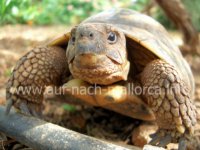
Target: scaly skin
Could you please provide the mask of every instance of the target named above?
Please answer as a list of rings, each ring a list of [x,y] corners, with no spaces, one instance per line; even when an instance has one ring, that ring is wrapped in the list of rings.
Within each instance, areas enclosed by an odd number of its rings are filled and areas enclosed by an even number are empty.
[[[6,92],[7,104],[7,114],[9,111],[11,106],[13,105],[24,113],[27,114],[31,114],[36,116],[40,116],[40,114],[42,107],[43,93],[45,89],[45,86],[51,85],[60,86],[63,82],[62,80],[66,77],[69,72],[68,70],[66,57],[65,52],[62,48],[56,47],[38,47],[29,52],[18,61],[7,84]]]
[[[157,134],[153,139],[152,144],[158,145],[160,146],[164,146],[171,142],[177,142],[182,143],[183,138],[187,138],[188,135],[192,135],[194,130],[194,126],[197,120],[196,119],[197,115],[196,112],[196,108],[193,104],[190,97],[190,92],[187,87],[187,86],[181,78],[175,68],[171,65],[161,60],[155,60],[146,66],[143,72],[142,77],[142,83],[144,87],[147,87],[147,89],[151,89],[151,92],[145,91],[145,96],[147,103],[152,109],[154,112],[156,117],[156,121],[159,127]],[[156,95],[156,90],[159,91]],[[179,148],[183,150],[183,147]]]

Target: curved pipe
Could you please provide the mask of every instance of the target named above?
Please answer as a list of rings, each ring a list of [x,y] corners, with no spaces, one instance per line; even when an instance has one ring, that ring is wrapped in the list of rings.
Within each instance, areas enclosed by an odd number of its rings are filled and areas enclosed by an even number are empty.
[[[6,135],[15,139],[23,144],[38,150],[94,150],[140,150],[142,149],[136,147],[130,146],[130,148],[128,147],[124,147],[120,146],[104,141],[91,137],[78,133],[51,123],[46,122],[37,118],[32,117],[23,115],[24,114],[17,113],[12,110],[9,115],[5,115],[5,107],[1,106],[0,107],[0,131],[6,134]]]

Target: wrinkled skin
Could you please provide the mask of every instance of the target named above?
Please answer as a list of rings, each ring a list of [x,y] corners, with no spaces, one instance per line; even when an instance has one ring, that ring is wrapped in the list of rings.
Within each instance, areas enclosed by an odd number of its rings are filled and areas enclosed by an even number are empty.
[[[129,69],[129,62],[127,59],[127,55],[125,37],[123,33],[118,31],[110,26],[97,24],[86,24],[77,27],[71,30],[71,39],[68,46],[67,51],[67,58],[70,71],[74,78],[78,78],[93,84],[109,85],[115,82],[123,80],[127,80]]]
[[[24,113],[39,116],[38,114],[41,110],[42,93],[40,92],[32,94],[28,93],[20,93],[15,91],[21,87],[31,86],[41,88],[43,92],[46,85],[54,85],[59,86],[63,84],[64,78],[71,74],[74,78],[78,78],[91,84],[96,84],[103,85],[104,88],[109,88],[110,85],[122,80],[126,81],[130,71],[130,61],[132,64],[135,60],[128,60],[127,56],[126,41],[125,35],[120,31],[109,25],[93,23],[89,24],[82,24],[72,30],[65,57],[61,48],[57,47],[46,47],[34,49],[23,57],[18,63],[14,70],[12,75],[8,83],[7,88],[8,112],[12,105],[19,109]],[[193,133],[193,129],[196,122],[196,109],[191,100],[190,95],[190,91],[184,81],[180,78],[179,74],[173,66],[162,60],[156,59],[147,64],[139,77],[139,79],[133,76],[132,79],[138,79],[139,84],[143,87],[151,88],[151,86],[160,88],[162,92],[153,95],[146,92],[143,95],[143,100],[152,110],[154,112],[159,129],[153,138],[151,144],[165,147],[169,142],[179,142],[179,149],[185,149],[185,144],[186,138],[190,137]],[[181,90],[173,90],[172,87],[180,87]],[[80,97],[85,101],[87,101],[87,96],[85,97]],[[102,106],[101,101],[98,106]],[[172,91],[167,94],[166,91]],[[93,95],[94,99],[98,98]]]

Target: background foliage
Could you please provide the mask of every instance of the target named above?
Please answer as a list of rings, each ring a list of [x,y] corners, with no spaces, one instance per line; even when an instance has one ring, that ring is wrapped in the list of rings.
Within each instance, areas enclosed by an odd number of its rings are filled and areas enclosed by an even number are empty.
[[[91,15],[101,11],[107,9],[114,7],[122,7],[129,8],[140,11],[142,11],[154,0],[0,0],[0,25],[9,24],[14,24],[21,23],[19,24],[40,25],[63,24],[69,25],[78,23],[82,20],[86,18]],[[196,13],[200,11],[200,5],[199,0],[183,0],[184,4],[191,14],[194,23],[196,27],[200,30],[200,13]],[[169,28],[173,28],[173,26],[160,9],[157,5],[151,9],[151,15],[163,24]]]

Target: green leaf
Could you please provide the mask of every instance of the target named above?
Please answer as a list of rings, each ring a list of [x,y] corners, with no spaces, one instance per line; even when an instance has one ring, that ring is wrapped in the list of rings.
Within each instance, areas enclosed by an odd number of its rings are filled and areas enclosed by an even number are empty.
[[[76,107],[72,105],[68,104],[64,104],[63,106],[62,104],[63,109],[70,112],[75,112],[76,111]]]

